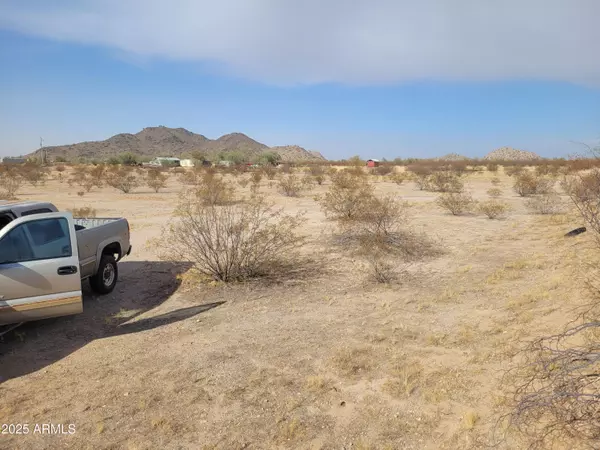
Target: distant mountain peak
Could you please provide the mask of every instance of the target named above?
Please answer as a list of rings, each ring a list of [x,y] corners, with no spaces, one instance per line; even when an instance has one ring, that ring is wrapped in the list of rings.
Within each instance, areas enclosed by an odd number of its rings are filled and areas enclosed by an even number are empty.
[[[189,157],[194,151],[200,151],[208,155],[212,155],[216,158],[219,153],[228,152],[240,152],[252,157],[267,151],[274,151],[280,154],[283,161],[309,160],[326,159],[316,152],[310,152],[298,146],[276,147],[271,148],[264,144],[259,142],[240,132],[235,132],[224,135],[215,140],[209,139],[202,135],[194,133],[184,128],[172,128],[161,125],[150,127],[146,127],[134,134],[128,133],[121,133],[113,136],[103,141],[94,141],[51,147],[43,147],[49,158],[62,157],[72,161],[82,158],[90,160],[103,160],[123,153],[128,152],[144,157],[171,156],[176,155]],[[29,155],[37,155],[39,149]]]

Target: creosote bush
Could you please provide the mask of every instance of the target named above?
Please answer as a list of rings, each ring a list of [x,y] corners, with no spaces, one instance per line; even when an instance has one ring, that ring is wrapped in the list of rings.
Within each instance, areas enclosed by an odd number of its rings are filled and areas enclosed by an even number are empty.
[[[348,172],[342,171],[332,176],[332,185],[324,195],[319,200],[320,205],[325,214],[328,219],[334,220],[341,224],[356,220],[369,206],[373,198],[374,187],[368,183],[361,177],[355,176]]]
[[[115,166],[117,168],[107,172],[105,179],[107,185],[116,189],[117,189],[126,194],[131,192],[141,184],[138,178],[130,168],[126,166],[120,167]]]
[[[528,210],[533,213],[536,214],[548,215],[561,213],[563,209],[563,205],[561,200],[559,196],[555,193],[548,193],[530,198],[525,201],[525,205]]]
[[[158,242],[162,258],[193,262],[196,270],[217,280],[225,282],[238,281],[272,274],[289,266],[296,259],[296,251],[305,243],[305,239],[296,233],[297,228],[305,221],[301,213],[295,216],[283,214],[282,209],[276,209],[261,196],[253,196],[250,200],[218,206],[200,201],[193,191],[184,193],[176,210],[174,223],[164,230],[161,238]]]
[[[0,199],[10,200],[16,198],[17,193],[19,189],[23,183],[23,179],[18,170],[12,167],[3,165],[0,164]]]
[[[280,193],[286,196],[291,197],[298,197],[306,186],[305,182],[294,174],[290,172],[290,174],[282,176],[278,183],[278,189]]]
[[[509,211],[509,207],[506,203],[495,200],[489,200],[487,201],[479,202],[477,205],[477,210],[481,213],[485,215],[490,219],[496,219],[501,218]]]
[[[499,188],[491,188],[486,191],[489,197],[496,198],[500,197],[502,194],[502,190]]]
[[[458,216],[471,211],[474,205],[474,201],[469,193],[457,193],[451,192],[441,194],[436,200],[437,205],[444,209],[448,211],[453,215]]]
[[[147,186],[154,190],[157,193],[162,189],[166,188],[166,184],[168,179],[168,175],[159,170],[152,169],[147,172],[146,177],[146,182]]]
[[[539,177],[530,172],[526,171],[516,175],[516,179],[513,188],[518,195],[525,197],[537,194],[542,194],[550,192],[554,184],[554,180],[546,178]]]
[[[235,193],[235,188],[231,183],[226,181],[214,171],[207,171],[201,174],[194,189],[195,194],[198,200],[207,205],[224,205],[233,201]]]

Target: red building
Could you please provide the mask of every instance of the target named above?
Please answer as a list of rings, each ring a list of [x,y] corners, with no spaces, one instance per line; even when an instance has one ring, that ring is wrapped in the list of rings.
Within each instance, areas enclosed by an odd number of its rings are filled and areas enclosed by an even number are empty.
[[[367,167],[375,167],[379,166],[380,161],[376,159],[369,159],[367,162]]]

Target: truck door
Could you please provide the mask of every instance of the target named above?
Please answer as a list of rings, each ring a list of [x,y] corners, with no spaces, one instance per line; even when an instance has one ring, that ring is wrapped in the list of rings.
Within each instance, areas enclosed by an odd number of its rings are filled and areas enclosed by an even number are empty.
[[[45,213],[18,218],[0,230],[0,325],[81,313],[83,309],[78,252],[73,219],[71,213]]]

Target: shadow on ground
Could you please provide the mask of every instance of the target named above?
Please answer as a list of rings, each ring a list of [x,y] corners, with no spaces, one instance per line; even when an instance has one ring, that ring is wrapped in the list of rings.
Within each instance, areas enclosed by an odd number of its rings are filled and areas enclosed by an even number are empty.
[[[105,296],[98,296],[92,293],[86,281],[83,286],[84,313],[77,315],[31,322],[25,324],[0,338],[0,383],[12,378],[19,377],[37,371],[66,357],[94,340],[126,334],[142,332],[184,320],[211,309],[223,303],[219,302],[183,308],[149,318],[137,319],[135,318],[161,305],[175,292],[181,283],[178,276],[186,272],[191,267],[189,263],[123,261],[119,266],[119,281],[113,293]]]

